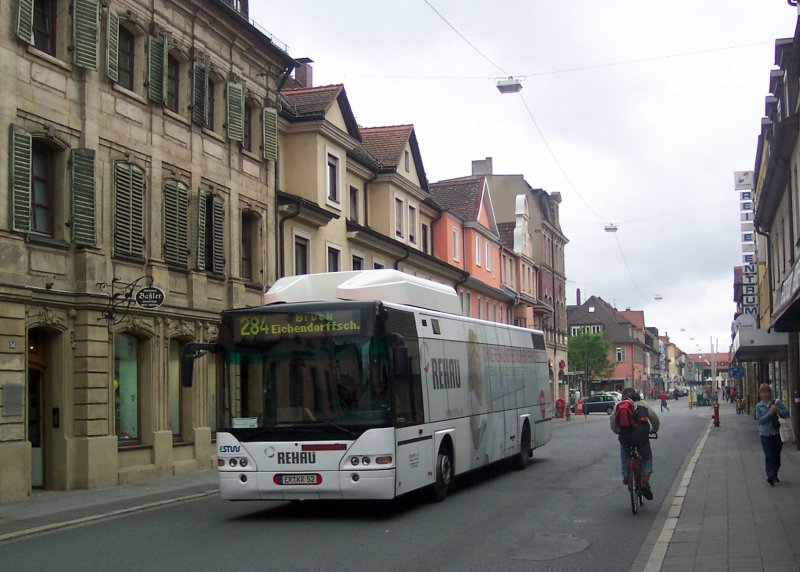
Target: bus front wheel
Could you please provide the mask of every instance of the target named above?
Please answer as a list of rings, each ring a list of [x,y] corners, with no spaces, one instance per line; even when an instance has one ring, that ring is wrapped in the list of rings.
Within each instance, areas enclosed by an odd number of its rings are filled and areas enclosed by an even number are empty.
[[[432,487],[432,501],[439,502],[445,499],[453,480],[453,471],[452,454],[449,448],[446,444],[441,444],[437,457],[435,471],[435,481]]]

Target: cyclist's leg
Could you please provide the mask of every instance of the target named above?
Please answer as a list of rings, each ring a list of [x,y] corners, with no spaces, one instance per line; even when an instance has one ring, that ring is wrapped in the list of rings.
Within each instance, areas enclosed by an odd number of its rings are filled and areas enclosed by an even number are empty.
[[[653,496],[649,481],[653,470],[653,464],[652,451],[648,440],[640,445],[640,451],[642,458],[642,492],[644,497],[648,500],[652,500]]]
[[[629,453],[628,446],[624,445],[620,442],[620,451],[621,471],[623,479],[623,484],[628,484],[628,474],[629,470],[628,467]]]

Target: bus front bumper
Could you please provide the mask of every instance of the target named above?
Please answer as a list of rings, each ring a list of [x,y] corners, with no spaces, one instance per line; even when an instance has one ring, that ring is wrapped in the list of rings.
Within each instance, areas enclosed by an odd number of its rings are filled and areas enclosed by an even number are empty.
[[[221,499],[230,500],[256,500],[369,499],[391,499],[395,497],[395,469],[365,470],[321,471],[314,473],[322,478],[319,484],[276,484],[281,480],[280,476],[289,476],[293,473],[230,471],[219,471]]]

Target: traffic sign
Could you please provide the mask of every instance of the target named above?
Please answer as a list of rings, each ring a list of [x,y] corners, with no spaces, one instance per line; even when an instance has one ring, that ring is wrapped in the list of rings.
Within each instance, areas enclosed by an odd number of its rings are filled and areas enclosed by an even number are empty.
[[[141,308],[152,309],[160,307],[163,303],[165,299],[165,293],[159,288],[150,286],[143,288],[136,293],[135,298],[136,302]]]

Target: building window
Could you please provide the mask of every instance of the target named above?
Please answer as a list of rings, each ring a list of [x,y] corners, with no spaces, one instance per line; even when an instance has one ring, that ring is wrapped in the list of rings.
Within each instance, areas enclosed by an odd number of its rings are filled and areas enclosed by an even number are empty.
[[[625,355],[624,348],[618,346],[615,350],[615,359],[617,363],[620,363],[625,362]]]
[[[402,199],[395,198],[395,232],[396,236],[401,238],[403,237],[404,207]]]
[[[349,220],[356,222],[359,222],[359,191],[357,187],[351,186],[349,188]]]
[[[248,152],[252,152],[252,120],[253,108],[246,100],[244,104],[243,119],[242,148]]]
[[[428,229],[428,226],[425,224],[421,224],[421,245],[423,253],[429,253]]]
[[[410,172],[410,154],[408,150],[407,149],[404,153],[404,164],[405,172]]]
[[[243,279],[253,281],[255,274],[255,249],[254,247],[257,243],[259,216],[255,213],[250,211],[242,212],[241,219],[241,247],[240,274]]]
[[[135,38],[133,33],[123,26],[120,26],[119,31],[118,66],[118,85],[132,91],[133,89],[135,42]]]
[[[114,347],[114,381],[115,429],[118,442],[138,441],[140,435],[140,413],[139,409],[140,397],[140,362],[141,342],[134,336],[127,334],[119,334],[115,336]]]
[[[482,319],[482,297],[478,296],[477,301],[477,317],[478,319]]]
[[[332,246],[328,246],[327,251],[327,272],[336,272],[340,271],[340,259],[341,253],[340,249]]]
[[[481,240],[480,235],[476,235],[475,250],[475,262],[477,266],[481,266],[482,261],[481,260]]]
[[[485,251],[486,261],[486,269],[487,271],[491,271],[491,246],[489,241],[486,241],[485,245],[486,253]]]
[[[415,245],[417,241],[416,237],[417,231],[417,212],[415,207],[409,205],[408,212],[408,234],[409,242]]]
[[[463,314],[469,318],[471,315],[471,293],[466,292],[464,293]]]
[[[374,262],[373,265],[373,269],[384,269],[384,264],[378,262]]]
[[[309,243],[308,239],[302,237],[296,236],[294,242],[294,266],[295,264],[294,273],[296,275],[304,275],[309,273]]]
[[[327,196],[328,200],[336,203],[340,202],[339,196],[338,179],[338,160],[335,156],[328,154],[327,159]]]
[[[183,440],[183,433],[182,429],[185,424],[183,422],[183,391],[180,384],[180,368],[182,348],[183,344],[178,340],[170,340],[169,345],[168,388],[167,402],[168,410],[169,426],[173,436],[173,440]]]
[[[460,243],[460,239],[459,232],[457,228],[453,227],[452,230],[452,246],[453,250],[452,253],[452,257],[454,261],[459,261]]]
[[[55,152],[50,146],[41,141],[33,140],[31,162],[31,231],[42,235],[53,236],[54,226],[54,220]]]
[[[179,109],[180,70],[180,61],[170,54],[167,59],[167,72],[166,95],[166,108],[173,112],[178,113]]]
[[[352,270],[354,271],[358,271],[363,270],[363,266],[364,260],[363,258],[359,256],[353,255],[352,258]]]
[[[488,300],[486,300],[485,305],[485,319],[488,320],[490,319],[490,301]]]
[[[38,49],[52,56],[55,56],[56,48],[56,0],[34,0],[33,5],[34,10],[33,17],[33,45]]]

